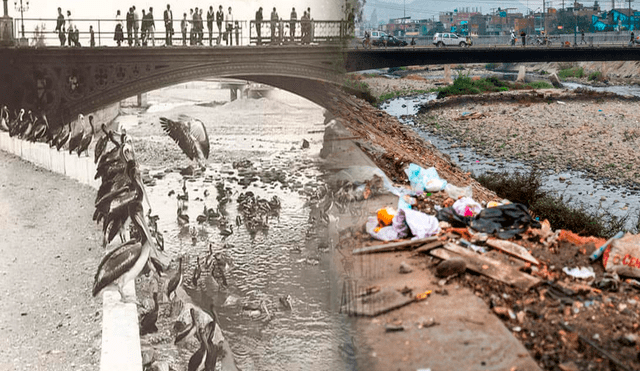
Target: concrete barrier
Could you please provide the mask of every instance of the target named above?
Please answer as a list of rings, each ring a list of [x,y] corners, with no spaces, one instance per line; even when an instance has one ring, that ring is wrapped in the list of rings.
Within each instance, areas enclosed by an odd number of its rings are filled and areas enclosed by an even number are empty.
[[[102,341],[100,371],[142,371],[142,362],[137,309],[135,304],[121,302],[119,293],[115,289],[107,288],[102,293],[103,303]],[[89,151],[89,156],[83,155],[79,159],[76,153],[70,154],[62,149],[60,152],[44,143],[33,143],[10,137],[7,132],[0,132],[0,149],[18,156],[44,169],[68,176],[97,190],[101,183],[94,179],[96,167],[93,161],[93,153]],[[131,296],[135,295],[135,284],[132,280],[124,288],[125,293]]]

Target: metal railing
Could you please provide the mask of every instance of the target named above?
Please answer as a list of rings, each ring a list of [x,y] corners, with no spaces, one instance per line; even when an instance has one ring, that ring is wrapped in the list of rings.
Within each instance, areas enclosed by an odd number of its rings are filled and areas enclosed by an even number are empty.
[[[198,33],[193,32],[193,22],[187,19],[187,32],[183,33],[181,27],[182,20],[173,20],[172,46],[219,45],[249,45],[268,44],[272,45],[325,43],[340,42],[348,38],[348,27],[346,21],[319,20],[300,21],[282,20],[273,22],[268,20],[257,22],[253,20],[236,20],[231,26],[224,21],[220,30],[215,21],[210,32],[204,19],[202,23],[202,30]],[[121,46],[166,46],[166,32],[164,19],[154,19],[155,30],[150,34],[139,29],[137,33],[138,45],[134,32],[127,29],[125,20],[107,19],[71,19],[71,23],[77,30],[77,45],[73,40],[75,35],[68,32],[68,22],[65,18],[65,29],[64,38],[56,30],[57,18],[26,18],[22,19],[14,19],[14,30],[20,30],[19,26],[24,20],[26,40],[20,45],[55,47],[60,46],[63,39],[64,46],[76,46],[87,47],[92,46],[90,27],[93,27],[94,47],[117,46],[115,38],[117,23],[122,24],[124,39]],[[14,36],[17,42],[22,38],[22,34],[18,33]],[[147,41],[143,44],[143,33]]]
[[[549,35],[550,44],[540,45],[535,41],[540,35],[526,35],[526,45],[533,47],[563,47],[567,41],[572,48],[574,45],[574,41],[577,41],[577,47],[596,46],[628,46],[630,39],[630,34],[622,32],[604,32],[600,33],[585,33],[584,42],[580,33],[574,40],[574,34]],[[511,46],[511,40],[510,35],[475,35],[471,37],[473,43],[473,47],[502,47]],[[433,36],[417,36],[397,37],[410,43],[413,38],[416,43],[415,47],[434,47],[433,40]],[[350,45],[355,48],[362,48],[362,35],[351,41]],[[518,34],[515,46],[522,47],[522,41]],[[639,38],[636,34],[636,42],[640,42]],[[412,47],[409,44],[408,48]]]

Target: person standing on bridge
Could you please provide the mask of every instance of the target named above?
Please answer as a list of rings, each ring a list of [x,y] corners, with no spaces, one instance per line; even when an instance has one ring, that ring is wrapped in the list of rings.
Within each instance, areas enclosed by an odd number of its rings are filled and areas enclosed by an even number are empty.
[[[308,43],[309,27],[309,20],[307,11],[304,11],[303,15],[301,18],[301,34],[302,44]]]
[[[131,7],[130,6],[129,10],[126,15],[126,23],[127,33],[128,45],[131,46],[133,45],[133,41],[132,37],[133,33],[133,8]]]
[[[116,24],[114,36],[114,40],[116,41],[118,47],[120,47],[122,42],[124,39],[123,26],[122,22],[122,18],[120,10],[117,10],[116,17]]]
[[[148,22],[147,37],[151,40],[152,46],[155,46],[155,24],[153,12],[153,7],[149,8],[148,18]]]
[[[172,45],[172,37],[174,33],[173,26],[173,17],[171,9],[170,11],[170,6],[171,5],[167,4],[167,8],[164,12],[165,35],[165,45],[170,46]]]
[[[226,23],[227,41],[227,45],[233,45],[232,39],[233,21],[232,9],[233,8],[229,7],[228,12],[226,16]]]
[[[526,43],[526,34],[524,30],[522,30],[520,34],[520,35],[522,39],[522,46],[525,47]]]
[[[198,16],[198,44],[203,46],[204,30],[203,11],[203,7],[202,9],[201,7]]]
[[[310,7],[307,8],[308,26],[308,36],[307,34],[309,44],[312,42],[313,38],[314,31],[313,20],[311,17],[311,12]]]
[[[584,44],[582,43],[586,44],[585,38],[585,34],[583,29],[581,32],[581,40],[580,44]]]
[[[209,41],[211,47],[212,45],[213,23],[215,17],[215,13],[213,7],[214,6],[210,6],[208,11],[207,14],[207,27],[209,34]]]
[[[271,39],[271,44],[275,44],[276,40],[276,27],[278,20],[279,22],[279,17],[276,10],[276,7],[273,7],[273,10],[270,17],[270,21]]]
[[[135,6],[132,6],[133,12],[133,24],[134,38],[135,46],[140,46],[140,41],[138,37],[138,32],[140,28],[140,17],[138,12],[137,11]]]
[[[183,46],[186,46],[186,41],[187,37],[188,27],[187,13],[184,13],[184,16],[182,20],[181,21],[181,29]]]
[[[67,36],[68,42],[68,46],[72,46],[73,22],[72,24],[71,13],[70,11],[67,11],[67,30],[68,34]]]
[[[263,14],[262,13],[263,9],[261,6],[257,12],[256,11],[255,21],[255,25],[257,36],[257,45],[261,45],[261,26],[263,18]]]
[[[290,39],[292,44],[295,40],[295,34],[296,28],[297,14],[295,8],[292,8],[292,11],[290,15]]]
[[[53,31],[58,33],[58,36],[62,47],[64,47],[66,41],[65,30],[65,19],[63,13],[62,15],[62,10],[59,6],[58,8],[58,14],[56,27],[57,28]]]
[[[141,28],[140,30],[141,34],[141,45],[143,46],[147,46],[147,39],[148,21],[148,17],[145,11],[145,9],[142,9],[142,13]]]
[[[196,24],[195,20],[196,16],[194,15],[194,11],[191,7],[190,12],[189,18],[190,26],[190,34],[189,32],[190,38],[190,45],[195,45],[195,34]],[[198,10],[196,6],[196,15]]]
[[[90,47],[95,47],[95,39],[94,30],[92,25],[91,24],[89,29],[90,37]]]
[[[224,14],[222,4],[221,6],[220,4],[219,9],[216,13],[216,22],[218,30],[217,42],[217,46],[221,44],[222,30],[222,26],[224,19]]]

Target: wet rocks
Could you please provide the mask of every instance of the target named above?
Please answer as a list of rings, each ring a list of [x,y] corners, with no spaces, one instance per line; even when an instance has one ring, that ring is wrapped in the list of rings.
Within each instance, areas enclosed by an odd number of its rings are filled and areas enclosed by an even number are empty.
[[[448,260],[442,261],[436,268],[436,277],[448,277],[457,274],[463,273],[466,269],[466,265],[465,260],[459,257],[455,257]]]
[[[619,343],[625,346],[633,346],[637,343],[638,337],[637,335],[630,333],[624,335],[617,339]]]
[[[400,265],[399,270],[400,273],[405,274],[411,273],[413,270],[413,269],[410,265],[403,261]]]
[[[303,139],[301,148],[304,149],[308,149],[310,147],[310,143],[305,139]]]

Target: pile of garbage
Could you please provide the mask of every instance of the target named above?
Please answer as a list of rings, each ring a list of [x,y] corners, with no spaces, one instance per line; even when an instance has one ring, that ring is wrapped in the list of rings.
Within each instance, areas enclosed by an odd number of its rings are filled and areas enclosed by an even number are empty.
[[[442,284],[454,282],[469,287],[488,304],[543,368],[550,370],[640,370],[640,315],[640,235],[620,232],[608,240],[582,236],[567,230],[553,230],[547,220],[539,221],[524,205],[503,200],[474,202],[472,189],[457,187],[440,178],[435,168],[425,169],[411,163],[406,171],[410,187],[395,186],[389,190],[398,196],[398,204],[382,208],[368,218],[365,227],[366,233],[356,245],[370,245],[352,250],[353,255],[412,248],[415,253],[431,255],[429,269],[433,269]],[[371,237],[384,243],[371,245]]]

